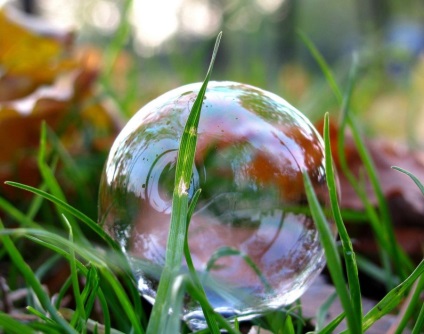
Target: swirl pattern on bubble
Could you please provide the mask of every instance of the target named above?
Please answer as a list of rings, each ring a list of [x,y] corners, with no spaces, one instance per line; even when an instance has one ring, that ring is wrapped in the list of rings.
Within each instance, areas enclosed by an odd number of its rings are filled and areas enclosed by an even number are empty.
[[[324,266],[323,252],[314,223],[309,214],[303,182],[302,172],[306,171],[310,177],[318,197],[325,207],[328,203],[322,139],[309,121],[281,97],[252,86],[233,82],[210,82],[205,95],[198,130],[198,139],[191,183],[188,192],[190,198],[199,187],[202,191],[189,227],[189,245],[193,260],[212,306],[226,316],[237,315],[248,317],[291,303],[301,295]],[[105,230],[118,242],[129,259],[141,293],[153,303],[156,293],[156,288],[165,259],[166,245],[169,230],[175,172],[179,143],[188,115],[201,85],[197,83],[177,88],[153,100],[136,113],[118,136],[109,154],[100,185],[99,220]],[[183,317],[195,327],[203,321],[200,306],[187,296]]]

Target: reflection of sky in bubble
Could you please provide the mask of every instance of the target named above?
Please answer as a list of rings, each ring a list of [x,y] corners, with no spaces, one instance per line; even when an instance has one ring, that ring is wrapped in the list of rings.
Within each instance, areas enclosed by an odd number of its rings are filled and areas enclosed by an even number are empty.
[[[211,82],[208,86],[199,124],[195,163],[188,192],[190,199],[198,188],[202,191],[189,227],[189,244],[194,264],[199,271],[204,271],[216,252],[231,248],[239,253],[220,257],[211,265],[207,282],[226,285],[230,294],[218,298],[219,292],[210,286],[206,287],[217,306],[227,305],[229,312],[243,312],[252,308],[258,312],[272,305],[289,303],[298,297],[323,265],[322,252],[314,225],[308,215],[301,171],[307,171],[322,202],[327,203],[325,187],[324,160],[322,142],[314,128],[303,116],[280,97],[253,87],[230,82]],[[107,231],[125,247],[125,251],[131,258],[139,259],[156,266],[164,263],[170,218],[178,146],[182,131],[200,84],[192,84],[169,92],[148,104],[133,117],[114,143],[107,162],[100,190],[100,220]],[[140,291],[151,298],[156,294],[154,290]],[[186,313],[196,312],[198,306],[187,307]],[[136,279],[150,281],[142,273]],[[139,286],[156,286],[151,281]],[[243,257],[247,256],[256,269]],[[242,295],[250,297],[240,302]]]

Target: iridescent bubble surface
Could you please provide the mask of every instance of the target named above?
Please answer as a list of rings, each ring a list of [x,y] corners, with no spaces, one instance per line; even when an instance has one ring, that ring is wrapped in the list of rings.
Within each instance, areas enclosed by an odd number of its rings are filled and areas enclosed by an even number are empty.
[[[245,318],[292,303],[303,293],[324,266],[323,252],[314,223],[309,214],[301,171],[308,172],[320,201],[328,205],[322,140],[310,122],[298,111],[284,100],[276,95],[254,87],[233,82],[210,82],[204,99],[198,131],[198,140],[192,179],[189,190],[190,197],[201,187],[202,191],[189,227],[189,245],[193,260],[209,300],[214,308],[226,316],[240,315]],[[186,120],[201,85],[197,83],[175,89],[157,98],[138,111],[118,136],[109,154],[100,186],[99,223],[119,243],[129,259],[141,293],[152,303],[155,298],[157,285],[164,263],[172,203],[172,194],[179,143]],[[187,295],[183,317],[194,329],[204,326],[203,314],[198,304]]]

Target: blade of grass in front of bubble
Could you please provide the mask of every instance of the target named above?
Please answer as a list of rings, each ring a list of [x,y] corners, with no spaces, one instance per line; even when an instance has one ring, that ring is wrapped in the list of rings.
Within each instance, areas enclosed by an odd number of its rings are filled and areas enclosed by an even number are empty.
[[[308,174],[303,172],[306,193],[312,216],[317,228],[323,249],[324,248],[328,268],[334,285],[338,294],[341,303],[346,315],[347,324],[349,329],[352,334],[362,333],[357,318],[355,311],[352,304],[350,296],[345,283],[341,261],[339,256],[334,238],[320,204],[318,200]]]
[[[187,218],[186,231],[184,243],[184,254],[189,272],[194,285],[199,289],[199,293],[201,293],[206,300],[206,294],[196,272],[191,256],[188,241],[188,234],[190,221],[193,214],[199,198],[201,193],[199,188],[195,193],[192,198],[188,209]],[[209,329],[211,333],[218,334],[220,333],[219,327],[216,322],[214,318],[214,314],[209,312],[206,306],[200,303],[206,321]]]
[[[385,297],[379,302],[364,316],[363,321],[363,325],[362,330],[365,332],[378,320],[390,312],[396,307],[398,306],[411,286],[420,276],[424,274],[424,260],[422,260],[412,273],[400,284],[387,293]],[[345,331],[342,333],[347,334],[349,331]]]
[[[164,313],[163,316],[162,322],[163,328],[158,329],[163,333],[181,333],[181,322],[179,309],[180,311],[183,307],[183,303],[184,295],[186,292],[186,282],[185,280],[186,276],[178,275],[173,281],[168,298],[170,302],[169,307],[170,312],[166,313],[166,317]]]
[[[351,241],[343,221],[342,218],[338,202],[338,195],[336,186],[335,175],[333,168],[333,163],[329,127],[329,114],[326,112],[324,120],[324,129],[325,155],[325,165],[327,177],[327,184],[334,221],[335,221],[341,242],[342,246],[349,286],[350,296],[356,320],[355,320],[361,327],[362,313],[362,309],[361,292],[358,275],[358,271],[355,254]]]
[[[24,278],[27,284],[32,288],[44,309],[49,313],[53,320],[59,324],[64,332],[69,333],[76,333],[74,329],[62,318],[58,312],[51,303],[49,297],[36,277],[32,270],[25,261],[19,251],[14,244],[10,237],[6,235],[3,235],[0,237],[3,242],[3,246],[6,250],[10,258],[15,265],[19,270]],[[0,231],[4,229],[3,224],[0,219]]]
[[[204,96],[214,63],[222,33],[217,37],[210,64],[206,76],[191,110],[182,135],[177,160],[172,205],[171,220],[165,259],[165,265],[159,283],[157,294],[148,325],[147,330],[147,334],[160,334],[158,330],[162,322],[162,315],[167,313],[169,304],[168,295],[173,280],[177,275],[180,269],[183,257],[188,209],[188,191],[193,169],[194,159],[197,140],[197,128]]]

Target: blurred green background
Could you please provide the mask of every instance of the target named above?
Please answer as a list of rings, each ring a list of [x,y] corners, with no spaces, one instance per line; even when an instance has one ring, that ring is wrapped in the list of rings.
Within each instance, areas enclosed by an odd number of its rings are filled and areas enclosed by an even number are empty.
[[[416,147],[424,138],[423,68],[424,40],[424,2],[417,0],[404,2],[377,0],[348,0],[344,1],[328,0],[160,0],[150,1],[78,0],[70,1],[46,0],[7,1],[64,29],[73,29],[76,33],[78,44],[95,46],[107,54],[113,44],[122,46],[111,92],[124,114],[130,116],[146,102],[168,90],[184,84],[202,80],[216,35],[221,29],[224,34],[213,76],[213,80],[231,80],[252,84],[279,94],[315,121],[327,111],[335,111],[338,107],[318,67],[296,32],[301,31],[309,37],[331,65],[343,87],[354,53],[358,56],[360,67],[359,82],[354,93],[353,108],[359,115],[365,130],[370,134],[405,140]]]

